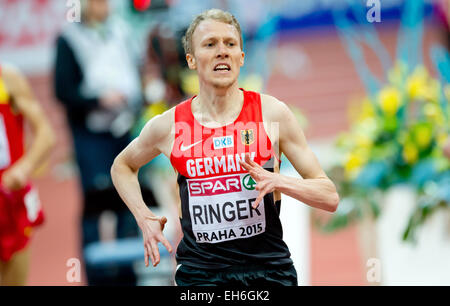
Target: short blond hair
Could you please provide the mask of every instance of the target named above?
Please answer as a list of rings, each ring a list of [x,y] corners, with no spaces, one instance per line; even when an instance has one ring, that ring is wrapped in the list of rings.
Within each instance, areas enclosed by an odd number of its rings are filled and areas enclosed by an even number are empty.
[[[239,23],[235,17],[231,13],[224,11],[220,9],[210,9],[203,12],[195,17],[187,29],[185,34],[182,39],[184,50],[186,54],[190,53],[191,55],[193,52],[192,41],[192,37],[195,30],[202,21],[211,19],[217,21],[232,25],[235,27],[239,34],[241,51],[243,48],[243,41],[241,28]]]

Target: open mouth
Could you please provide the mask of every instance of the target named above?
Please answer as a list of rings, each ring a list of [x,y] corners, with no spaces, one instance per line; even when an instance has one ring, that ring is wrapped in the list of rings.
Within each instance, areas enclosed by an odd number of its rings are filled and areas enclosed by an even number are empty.
[[[218,64],[214,67],[214,71],[230,71],[231,69],[231,67],[227,64]]]

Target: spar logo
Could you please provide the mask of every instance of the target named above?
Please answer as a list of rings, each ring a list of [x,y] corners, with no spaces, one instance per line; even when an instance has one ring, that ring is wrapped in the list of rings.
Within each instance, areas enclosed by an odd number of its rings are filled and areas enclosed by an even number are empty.
[[[188,180],[188,184],[189,192],[191,197],[200,196],[208,196],[222,194],[237,192],[242,191],[239,175],[234,175],[230,176],[224,176],[207,179],[195,180]]]
[[[250,190],[254,190],[255,188],[256,183],[250,175],[251,174],[247,174],[247,175],[243,177],[242,181],[242,185],[243,185],[245,189]]]

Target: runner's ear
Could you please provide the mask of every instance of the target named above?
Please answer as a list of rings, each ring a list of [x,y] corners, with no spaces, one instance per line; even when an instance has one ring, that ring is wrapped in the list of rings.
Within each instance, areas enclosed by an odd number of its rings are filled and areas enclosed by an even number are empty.
[[[197,66],[196,68],[196,63],[195,58],[192,54],[188,53],[187,55],[186,53],[186,60],[188,64],[189,69],[194,70],[196,70]]]

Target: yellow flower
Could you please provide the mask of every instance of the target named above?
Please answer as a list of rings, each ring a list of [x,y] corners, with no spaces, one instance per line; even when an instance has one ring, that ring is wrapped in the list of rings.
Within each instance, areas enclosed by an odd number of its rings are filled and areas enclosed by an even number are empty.
[[[393,87],[386,87],[381,90],[379,94],[379,102],[382,109],[386,114],[392,116],[396,114],[400,106],[401,102],[401,94],[399,90],[397,88]]]
[[[428,74],[424,66],[418,66],[414,71],[412,75],[408,78],[406,86],[407,86],[407,90],[408,96],[412,99],[424,98],[427,95],[426,90],[427,92],[428,80]]]
[[[364,148],[357,148],[355,151],[351,152],[347,155],[346,162],[344,167],[347,175],[348,177],[353,178],[358,174],[362,167],[362,166],[366,164],[369,158],[369,153],[368,149]]]
[[[362,161],[358,156],[354,154],[350,154],[350,155],[345,165],[345,172],[347,177],[350,178],[355,178],[358,173],[362,165]]]
[[[412,164],[417,161],[418,157],[418,151],[415,145],[410,142],[407,142],[403,148],[403,150],[402,155],[404,159],[408,164]]]

